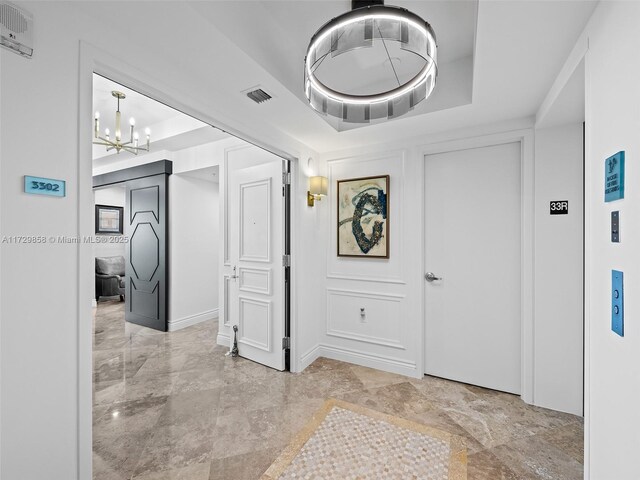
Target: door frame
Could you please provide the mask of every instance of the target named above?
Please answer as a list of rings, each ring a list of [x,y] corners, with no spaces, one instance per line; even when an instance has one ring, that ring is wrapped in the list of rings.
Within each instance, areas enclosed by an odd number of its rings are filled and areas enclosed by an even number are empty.
[[[447,141],[420,146],[418,150],[421,157],[421,173],[422,197],[420,206],[421,244],[420,260],[422,266],[421,281],[421,329],[420,336],[422,348],[419,349],[418,356],[421,373],[425,373],[426,326],[426,285],[424,284],[426,236],[425,227],[425,170],[426,156],[436,154],[514,143],[520,143],[521,189],[521,353],[521,399],[529,404],[533,404],[534,394],[534,327],[533,323],[534,295],[534,146],[534,133],[532,128],[456,140]]]
[[[196,107],[195,99],[181,91],[164,84],[157,76],[146,73],[138,68],[81,39],[79,46],[78,93],[78,119],[93,119],[93,73],[99,74],[151,98],[258,147],[273,153],[287,162],[292,173],[290,200],[298,197],[297,175],[298,171],[298,157],[271,144],[265,143],[221,121]],[[78,247],[76,288],[78,293],[77,312],[77,366],[78,370],[77,389],[77,425],[78,435],[77,452],[78,478],[92,478],[92,322],[88,321],[92,314],[93,283],[92,252],[91,244],[79,242]],[[77,196],[77,225],[79,237],[91,237],[94,232],[93,205],[93,181],[92,162],[87,160],[92,158],[92,121],[83,122],[78,120],[78,181],[75,192]],[[293,223],[299,209],[298,202],[290,201],[290,245],[291,249],[290,284],[290,296],[293,300],[290,305],[291,371],[297,371],[298,366],[297,343],[297,307],[296,296],[298,271],[295,267],[298,239]]]

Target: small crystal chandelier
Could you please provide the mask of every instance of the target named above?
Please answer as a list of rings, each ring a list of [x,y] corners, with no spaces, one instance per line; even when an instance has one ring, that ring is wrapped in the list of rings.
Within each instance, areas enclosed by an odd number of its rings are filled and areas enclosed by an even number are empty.
[[[135,124],[135,120],[132,116],[130,119],[130,137],[128,142],[122,142],[121,122],[120,101],[126,98],[125,94],[115,90],[110,93],[117,99],[117,108],[115,118],[115,140],[111,140],[109,128],[105,128],[104,136],[100,136],[100,127],[99,122],[100,116],[99,112],[95,112],[94,131],[94,139],[93,144],[106,146],[108,151],[115,149],[118,155],[122,149],[137,156],[139,151],[144,151],[148,152],[150,149],[150,134],[151,132],[149,128],[145,128],[146,142],[146,146],[139,146],[139,136],[138,132],[134,132]]]
[[[430,96],[436,84],[437,70],[437,48],[435,34],[430,24],[414,13],[402,8],[384,5],[384,0],[352,0],[352,10],[333,19],[321,27],[311,38],[305,59],[304,85],[305,95],[311,107],[321,114],[331,116],[348,123],[369,123],[376,120],[392,119],[403,115]]]

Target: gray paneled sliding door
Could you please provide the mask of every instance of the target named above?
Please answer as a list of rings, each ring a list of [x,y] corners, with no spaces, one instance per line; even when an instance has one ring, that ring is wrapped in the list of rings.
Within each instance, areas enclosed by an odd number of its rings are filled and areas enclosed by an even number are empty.
[[[168,176],[164,174],[126,181],[126,191],[125,222],[124,234],[130,239],[127,245],[126,276],[125,317],[126,321],[163,331],[167,331],[167,288],[168,278],[167,274],[168,204]]]

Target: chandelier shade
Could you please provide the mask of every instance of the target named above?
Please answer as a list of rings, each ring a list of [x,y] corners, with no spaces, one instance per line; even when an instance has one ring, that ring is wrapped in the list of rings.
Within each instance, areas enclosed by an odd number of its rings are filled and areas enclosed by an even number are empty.
[[[395,118],[408,112],[430,95],[435,86],[437,74],[437,50],[435,34],[430,25],[419,16],[403,8],[380,5],[374,5],[355,9],[333,19],[320,28],[311,38],[305,59],[304,84],[305,94],[312,108],[324,115],[329,115],[350,123],[367,123],[375,119]]]
[[[140,151],[150,151],[150,136],[151,132],[149,128],[145,128],[146,142],[143,146],[139,145],[139,134],[135,131],[135,120],[132,116],[129,121],[130,132],[129,141],[123,143],[122,139],[120,101],[125,99],[126,95],[119,91],[111,91],[113,97],[117,98],[117,109],[115,115],[115,139],[111,139],[109,128],[105,128],[103,136],[100,133],[100,113],[96,111],[94,119],[94,139],[93,144],[96,145],[106,146],[108,152],[115,149],[117,154],[124,150],[137,156]]]

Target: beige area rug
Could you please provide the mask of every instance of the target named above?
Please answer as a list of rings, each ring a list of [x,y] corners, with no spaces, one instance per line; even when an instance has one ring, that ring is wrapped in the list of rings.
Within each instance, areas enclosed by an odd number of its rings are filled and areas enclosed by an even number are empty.
[[[263,475],[261,480],[319,479],[328,480],[381,480],[392,479],[449,480],[466,480],[467,454],[463,439],[449,433],[407,420],[334,399],[329,399]]]

